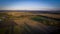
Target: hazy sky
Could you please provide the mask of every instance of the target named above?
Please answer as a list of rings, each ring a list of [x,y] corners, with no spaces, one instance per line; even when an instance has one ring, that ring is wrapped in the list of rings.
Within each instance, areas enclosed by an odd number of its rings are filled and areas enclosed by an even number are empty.
[[[56,10],[60,9],[60,0],[0,0],[0,10]]]

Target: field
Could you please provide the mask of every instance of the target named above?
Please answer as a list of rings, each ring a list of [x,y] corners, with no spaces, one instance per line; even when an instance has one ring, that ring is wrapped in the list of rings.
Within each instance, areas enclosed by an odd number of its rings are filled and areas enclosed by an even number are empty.
[[[60,25],[59,26],[60,20],[60,15],[59,17],[60,14],[49,14],[45,13],[47,14],[43,13],[44,14],[40,13],[42,14],[37,14],[30,12],[21,12],[23,11],[19,12],[15,11],[16,12],[12,12],[8,11],[10,12],[0,12],[0,34],[48,34],[52,32],[53,32],[58,29]]]

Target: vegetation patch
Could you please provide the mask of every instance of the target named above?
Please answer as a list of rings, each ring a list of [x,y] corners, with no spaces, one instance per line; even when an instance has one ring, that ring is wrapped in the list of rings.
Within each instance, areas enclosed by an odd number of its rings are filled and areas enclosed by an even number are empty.
[[[45,17],[39,16],[34,16],[36,17],[31,17],[32,20],[42,23],[46,25],[53,26],[57,26],[58,25],[58,21],[51,19]]]

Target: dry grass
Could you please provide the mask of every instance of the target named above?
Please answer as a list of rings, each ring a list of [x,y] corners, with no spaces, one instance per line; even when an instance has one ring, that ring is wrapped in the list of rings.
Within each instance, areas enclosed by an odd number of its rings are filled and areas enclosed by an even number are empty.
[[[34,21],[30,19],[31,17],[35,17],[37,14],[33,14],[28,12],[5,12],[6,14],[11,15],[14,17],[10,19],[13,20],[17,24],[17,26],[14,26],[14,32],[15,34],[17,33],[17,34],[20,34],[19,32],[20,32],[24,30],[24,28],[26,26],[25,23],[28,24],[28,26],[30,26],[33,29],[36,28],[45,32],[45,29],[49,26],[45,25],[44,24],[37,21]],[[60,18],[60,16],[55,14],[38,14],[38,15],[47,16],[47,17],[51,17],[51,18]],[[16,18],[20,16],[24,16],[20,18]],[[4,13],[3,11],[2,13]],[[32,16],[33,15],[33,16]],[[15,17],[15,18],[14,18]]]

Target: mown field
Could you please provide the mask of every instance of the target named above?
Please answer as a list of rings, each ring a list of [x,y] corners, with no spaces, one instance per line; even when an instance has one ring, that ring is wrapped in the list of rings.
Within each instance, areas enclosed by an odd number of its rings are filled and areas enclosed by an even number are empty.
[[[53,32],[53,31],[58,29],[60,25],[59,22],[60,24],[60,17],[59,19],[60,16],[56,14],[46,14],[48,15],[44,14],[38,14],[40,15],[36,14],[35,14],[27,12],[0,12],[0,34],[47,34]],[[53,18],[53,16],[54,16],[54,17]]]

